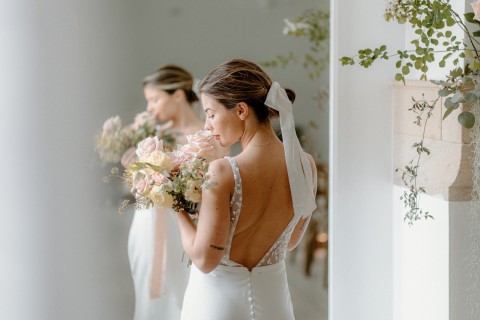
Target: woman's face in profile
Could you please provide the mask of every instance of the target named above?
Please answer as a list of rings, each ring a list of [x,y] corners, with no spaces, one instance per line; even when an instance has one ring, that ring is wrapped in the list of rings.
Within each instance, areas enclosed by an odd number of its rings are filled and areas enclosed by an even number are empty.
[[[147,111],[157,118],[158,121],[163,122],[170,120],[174,115],[176,109],[174,104],[173,97],[168,93],[166,91],[160,90],[150,86],[144,87],[144,96],[147,102]]]
[[[205,125],[205,129],[212,131],[213,136],[217,139],[222,147],[228,147],[235,143],[243,133],[240,119],[235,112],[235,108],[231,110],[228,109],[223,105],[214,99],[202,93],[201,98],[202,103],[206,116]]]

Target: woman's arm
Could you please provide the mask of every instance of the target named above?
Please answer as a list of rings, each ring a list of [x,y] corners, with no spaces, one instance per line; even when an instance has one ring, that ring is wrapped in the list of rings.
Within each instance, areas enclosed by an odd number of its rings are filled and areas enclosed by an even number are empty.
[[[228,240],[230,225],[230,196],[234,186],[233,173],[227,159],[220,159],[210,163],[208,172],[209,180],[215,184],[211,187],[202,191],[202,202],[197,225],[196,226],[186,212],[182,211],[175,215],[180,230],[183,248],[194,264],[204,273],[209,273],[218,266],[225,252],[225,248]]]
[[[306,230],[308,225],[311,218],[311,214],[306,218],[300,218],[299,221],[295,227],[294,231],[292,233],[290,240],[288,244],[288,250],[292,250],[296,248],[300,242]],[[312,170],[312,179],[314,191],[313,189],[312,191],[315,197],[317,190],[317,170],[315,162],[312,156],[306,153],[308,159],[309,159]]]

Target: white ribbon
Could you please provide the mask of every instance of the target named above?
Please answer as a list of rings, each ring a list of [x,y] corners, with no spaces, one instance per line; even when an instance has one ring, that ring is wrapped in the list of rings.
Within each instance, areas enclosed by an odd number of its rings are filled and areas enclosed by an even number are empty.
[[[266,99],[265,105],[278,111],[280,115],[280,122],[285,154],[288,175],[292,197],[294,211],[297,218],[300,214],[304,218],[309,217],[316,207],[315,198],[313,194],[312,168],[310,163],[301,146],[295,131],[294,119],[292,109],[292,104],[288,98],[286,91],[277,82],[273,82]]]

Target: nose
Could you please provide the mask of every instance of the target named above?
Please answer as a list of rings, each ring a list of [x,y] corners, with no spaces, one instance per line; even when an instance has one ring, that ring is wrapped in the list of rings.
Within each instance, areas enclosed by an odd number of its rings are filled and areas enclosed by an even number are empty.
[[[204,130],[210,130],[211,132],[212,128],[211,123],[209,118],[207,117],[205,121],[204,128]]]

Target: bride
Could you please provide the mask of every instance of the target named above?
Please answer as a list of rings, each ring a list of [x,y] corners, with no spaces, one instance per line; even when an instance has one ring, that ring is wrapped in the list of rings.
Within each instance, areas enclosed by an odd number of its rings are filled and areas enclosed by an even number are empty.
[[[135,212],[130,230],[128,242],[128,251],[135,292],[135,307],[134,320],[173,319],[179,319],[184,294],[189,274],[187,259],[183,259],[183,251],[179,234],[174,218],[168,213],[169,209],[153,208],[139,210]],[[195,115],[191,105],[198,99],[192,88],[193,84],[193,79],[190,73],[181,67],[174,65],[165,65],[143,80],[144,93],[147,104],[147,111],[156,117],[158,121],[164,123],[160,128],[158,133],[166,146],[175,147],[177,143],[186,144],[186,135],[190,135],[203,127],[202,121]],[[132,160],[134,153],[127,151],[122,162],[125,166]]]
[[[303,152],[295,134],[291,103],[295,96],[293,91],[283,89],[275,82],[256,64],[238,59],[220,65],[208,74],[199,86],[203,108],[207,116],[205,128],[211,131],[222,147],[227,147],[239,140],[243,150],[239,155],[213,161],[209,168],[209,178],[214,185],[202,192],[202,204],[196,226],[185,211],[177,212],[175,216],[180,230],[183,248],[193,263],[182,310],[182,319],[222,320],[227,319],[295,319],[287,282],[284,259],[287,251],[296,247],[300,241],[315,207],[316,170],[311,156]],[[283,142],[278,139],[271,126],[269,119],[279,115],[281,123]]]

